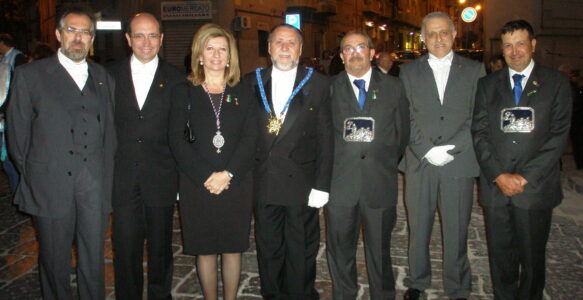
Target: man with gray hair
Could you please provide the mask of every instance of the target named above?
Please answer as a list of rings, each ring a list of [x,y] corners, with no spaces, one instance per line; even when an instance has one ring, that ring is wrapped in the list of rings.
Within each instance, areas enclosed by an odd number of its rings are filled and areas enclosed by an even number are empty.
[[[472,207],[474,178],[479,175],[479,169],[474,152],[470,130],[477,80],[486,74],[483,65],[455,54],[452,49],[456,33],[454,24],[447,14],[440,12],[433,12],[424,17],[422,24],[422,39],[428,50],[428,54],[402,66],[400,76],[403,81],[410,102],[411,120],[411,138],[400,167],[406,174],[406,202],[410,235],[408,256],[409,262],[408,275],[403,283],[409,288],[403,298],[407,300],[419,299],[420,294],[431,285],[431,268],[429,252],[429,246],[436,208],[440,212],[443,237],[443,284],[446,295],[453,299],[465,299],[469,297],[471,289],[471,279],[470,266],[467,255],[467,230]]]
[[[43,299],[72,299],[71,283],[71,246],[75,242],[77,251],[77,282],[80,299],[104,299],[104,242],[111,205],[111,193],[113,169],[113,157],[116,141],[113,119],[114,82],[103,67],[85,60],[95,37],[95,23],[91,14],[81,9],[69,9],[62,16],[55,34],[61,45],[57,55],[20,66],[15,72],[7,118],[7,128],[10,153],[21,176],[14,200],[21,210],[32,215],[39,236],[39,272]]]

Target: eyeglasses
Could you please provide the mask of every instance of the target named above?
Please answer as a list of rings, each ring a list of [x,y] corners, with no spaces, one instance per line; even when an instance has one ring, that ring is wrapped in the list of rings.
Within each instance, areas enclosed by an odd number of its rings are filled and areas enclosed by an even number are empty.
[[[63,29],[63,30],[68,33],[70,34],[74,34],[78,33],[82,35],[82,36],[86,36],[88,37],[93,35],[93,33],[91,30],[83,29],[79,29],[69,26]]]
[[[347,46],[342,49],[342,50],[345,55],[351,55],[355,52],[362,54],[364,50],[368,48],[368,46],[364,45],[359,45],[355,47]]]
[[[155,33],[145,34],[137,33],[139,34],[134,34],[133,33],[132,38],[139,41],[143,41],[147,39],[159,39],[161,36],[161,34]]]

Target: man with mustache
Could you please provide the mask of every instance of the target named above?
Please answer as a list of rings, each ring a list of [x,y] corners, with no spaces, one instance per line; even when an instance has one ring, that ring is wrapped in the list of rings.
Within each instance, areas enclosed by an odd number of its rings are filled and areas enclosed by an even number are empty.
[[[71,245],[75,242],[77,253],[77,282],[79,299],[104,299],[104,239],[111,207],[111,192],[113,173],[113,157],[116,141],[113,119],[114,82],[103,67],[86,61],[86,57],[93,42],[95,34],[95,22],[92,14],[81,9],[73,8],[64,12],[59,20],[56,35],[61,45],[56,55],[24,65],[16,69],[7,118],[9,149],[21,177],[14,199],[20,210],[32,215],[39,236],[39,271],[43,299],[73,299],[70,283],[71,263]]]
[[[572,105],[571,91],[568,77],[562,72],[543,67],[533,60],[536,42],[532,26],[526,20],[515,20],[507,23],[501,28],[502,53],[508,66],[481,79],[478,84],[472,127],[473,140],[481,170],[480,179],[480,199],[484,209],[491,275],[495,300],[517,299],[542,300],[545,283],[545,250],[550,231],[553,208],[561,203],[562,197],[560,159],[567,146]]]
[[[116,81],[115,120],[119,146],[116,155],[113,190],[113,224],[112,237],[114,254],[115,282],[116,299],[142,299],[144,276],[143,258],[145,241],[147,248],[147,289],[148,299],[170,299],[171,295],[173,263],[172,238],[172,220],[178,187],[178,174],[176,164],[168,143],[168,127],[171,99],[170,93],[173,86],[185,80],[184,74],[157,56],[164,38],[159,21],[150,13],[140,13],[133,16],[128,24],[126,38],[133,54],[111,67],[110,71]]]
[[[260,111],[259,124],[259,138],[256,155],[256,167],[254,175],[255,218],[257,251],[261,284],[261,293],[264,299],[292,299],[303,300],[320,298],[314,287],[316,272],[316,258],[319,246],[320,234],[318,209],[327,203],[331,169],[331,154],[332,150],[330,108],[328,100],[328,80],[313,69],[298,66],[303,42],[302,32],[286,23],[273,28],[267,41],[273,66],[266,69],[260,68],[244,77],[257,99]]]
[[[406,300],[419,299],[420,294],[431,285],[431,270],[429,247],[436,209],[439,209],[443,235],[443,285],[445,293],[450,299],[465,299],[469,297],[471,289],[471,279],[470,266],[467,254],[467,231],[472,207],[474,179],[479,171],[473,148],[470,130],[475,93],[478,79],[486,74],[483,65],[455,54],[452,49],[456,33],[454,24],[447,14],[440,12],[433,12],[424,17],[422,24],[422,39],[426,45],[429,53],[425,56],[403,65],[401,69],[400,77],[403,81],[410,102],[411,118],[411,138],[400,167],[405,172],[406,192],[405,202],[407,207],[409,231],[409,268],[404,283],[408,288],[404,296]]]
[[[333,300],[355,300],[358,292],[356,262],[356,251],[361,225],[363,226],[366,260],[370,291],[370,299],[376,300],[395,299],[395,283],[390,254],[390,237],[396,221],[397,187],[397,166],[400,155],[404,150],[409,138],[409,107],[403,86],[399,79],[392,76],[387,76],[370,67],[375,52],[371,39],[366,33],[358,31],[349,31],[341,41],[341,56],[346,70],[333,78],[330,86],[334,140],[334,162],[331,184],[330,201],[326,207],[327,222],[327,255],[333,287]]]

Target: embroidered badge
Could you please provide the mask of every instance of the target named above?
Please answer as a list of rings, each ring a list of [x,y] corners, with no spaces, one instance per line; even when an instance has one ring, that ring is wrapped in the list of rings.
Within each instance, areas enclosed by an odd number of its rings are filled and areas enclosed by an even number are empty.
[[[373,142],[374,138],[375,119],[368,117],[354,117],[352,118],[348,118],[344,120],[344,124],[343,137],[345,141],[350,142]]]

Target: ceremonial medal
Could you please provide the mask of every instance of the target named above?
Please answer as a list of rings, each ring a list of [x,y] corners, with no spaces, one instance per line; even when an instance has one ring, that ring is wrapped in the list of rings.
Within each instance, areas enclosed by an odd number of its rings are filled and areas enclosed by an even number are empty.
[[[279,119],[272,115],[269,119],[267,127],[268,131],[268,133],[278,135],[279,132],[283,123],[281,119]]]
[[[270,109],[262,79],[260,72],[263,68],[256,68],[256,77],[260,93],[264,107],[266,111],[270,116],[268,122],[267,128],[269,134],[273,134],[277,136],[283,124],[283,118],[288,107],[293,99],[306,83],[313,74],[313,68],[307,67],[307,71],[308,71],[306,75],[294,90],[293,90],[284,107],[280,113],[278,118],[276,114]]]
[[[227,86],[223,87],[223,91],[222,91],[218,109],[216,108],[207,85],[204,81],[203,86],[206,91],[214,113],[215,114],[217,131],[215,135],[212,140],[212,144],[216,149],[217,154],[221,153],[221,149],[225,143],[225,139],[222,135],[220,129],[220,114],[221,112],[224,94]]]
[[[511,108],[505,108],[501,110],[500,127],[501,130],[506,133],[529,133],[533,131],[535,126],[535,110],[530,107],[513,107]]]
[[[220,131],[217,131],[215,136],[214,136],[212,141],[213,145],[217,148],[216,152],[219,153],[221,153],[221,149],[224,145],[225,144],[225,140]]]
[[[369,117],[354,117],[352,118],[348,118],[344,120],[344,124],[343,137],[344,141],[349,142],[371,142],[374,140],[375,120]]]

